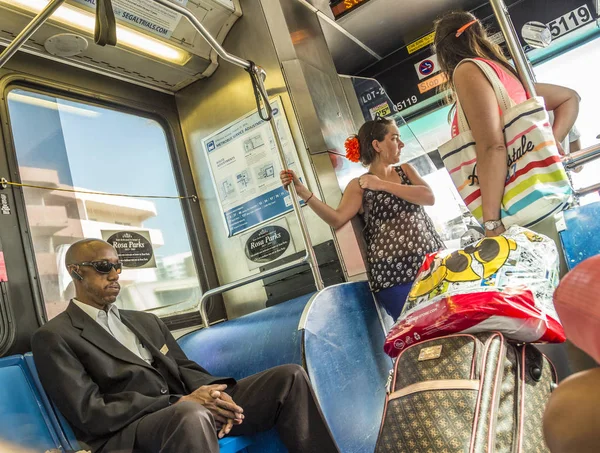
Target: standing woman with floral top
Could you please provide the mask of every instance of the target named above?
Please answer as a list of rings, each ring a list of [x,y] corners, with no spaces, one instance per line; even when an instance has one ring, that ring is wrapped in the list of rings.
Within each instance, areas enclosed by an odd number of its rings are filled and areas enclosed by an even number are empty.
[[[399,316],[411,287],[426,254],[441,250],[444,246],[423,206],[433,205],[435,200],[431,189],[410,164],[398,165],[401,151],[404,146],[398,129],[392,120],[379,118],[373,121],[368,121],[360,128],[359,133],[346,141],[347,157],[352,161],[361,162],[369,172],[349,182],[339,206],[335,209],[317,199],[290,169],[280,173],[282,184],[286,187],[293,181],[298,195],[316,214],[333,228],[340,228],[360,212],[365,222],[364,234],[367,245],[368,276],[371,288],[379,302],[395,321]]]

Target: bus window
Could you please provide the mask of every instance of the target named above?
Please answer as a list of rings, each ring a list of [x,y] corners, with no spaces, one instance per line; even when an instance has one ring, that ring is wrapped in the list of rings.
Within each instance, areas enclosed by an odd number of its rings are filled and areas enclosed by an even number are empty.
[[[600,104],[600,93],[589,69],[591,61],[596,61],[600,56],[600,39],[597,38],[534,67],[537,81],[562,85],[576,90],[581,98],[579,115],[576,124],[577,129],[581,136],[581,147],[585,148],[597,144],[600,138],[600,125],[597,119],[598,115],[597,111]],[[573,184],[576,189],[584,188],[600,182],[598,175],[600,171],[600,159],[586,164],[580,172],[571,173]],[[598,201],[600,198],[596,192],[581,199],[582,204]]]
[[[451,134],[448,116],[451,107],[447,105],[405,123],[399,114],[392,116],[398,123],[402,138],[406,146],[403,152],[403,158],[409,161],[430,186],[436,198],[436,203],[432,206],[426,206],[425,210],[432,220],[437,230],[447,247],[460,247],[460,237],[467,231],[468,223],[467,219],[471,217],[464,203],[454,185],[450,176],[445,168],[437,168],[427,154],[436,151],[439,146],[449,140]]]
[[[120,278],[122,288],[118,303],[121,308],[144,310],[156,309],[160,312],[182,311],[196,305],[200,295],[199,283],[180,200],[127,197],[113,194],[156,196],[179,196],[165,132],[157,121],[132,114],[21,89],[12,89],[7,96],[10,122],[22,184],[50,187],[55,190],[23,187],[27,215],[37,268],[48,318],[52,318],[66,308],[68,300],[74,296],[73,285],[64,265],[65,253],[71,243],[83,238],[101,238],[116,242],[124,268]]]

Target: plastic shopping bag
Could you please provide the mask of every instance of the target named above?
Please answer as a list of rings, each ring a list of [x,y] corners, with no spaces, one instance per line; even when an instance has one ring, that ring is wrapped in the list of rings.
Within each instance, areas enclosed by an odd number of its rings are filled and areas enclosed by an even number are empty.
[[[559,265],[557,247],[551,239],[518,226],[513,226],[502,236],[482,239],[460,250],[444,250],[428,255],[421,268],[405,304],[402,314],[387,336],[384,348],[388,355],[395,357],[406,347],[421,341],[457,333],[475,333],[487,331],[500,331],[509,339],[525,342],[542,342],[559,343],[565,341],[565,335],[553,305],[552,297],[559,280]]]

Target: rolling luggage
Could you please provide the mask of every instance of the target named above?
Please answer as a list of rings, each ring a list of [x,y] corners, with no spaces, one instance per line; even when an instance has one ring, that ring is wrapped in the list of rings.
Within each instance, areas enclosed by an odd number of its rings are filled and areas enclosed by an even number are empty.
[[[509,343],[499,331],[472,335],[457,334],[426,341],[407,347],[397,358],[389,384],[381,428],[374,453],[542,453],[548,451],[543,438],[542,418],[546,403],[556,383],[556,373],[550,361],[533,346],[528,344],[517,345]]]

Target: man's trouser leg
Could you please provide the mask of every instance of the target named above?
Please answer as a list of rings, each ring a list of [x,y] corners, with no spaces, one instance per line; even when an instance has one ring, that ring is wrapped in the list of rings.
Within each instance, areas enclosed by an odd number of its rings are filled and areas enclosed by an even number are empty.
[[[199,403],[185,401],[173,405],[143,417],[136,430],[135,452],[154,453],[190,453],[194,452],[211,453],[218,453],[219,449],[216,428],[212,414]]]
[[[304,370],[299,365],[282,365],[241,380],[232,388],[227,390],[235,402],[244,409],[245,418],[242,424],[234,426],[230,435],[244,435],[268,430],[275,426],[281,439],[291,453],[338,453],[339,451],[328,428]]]

